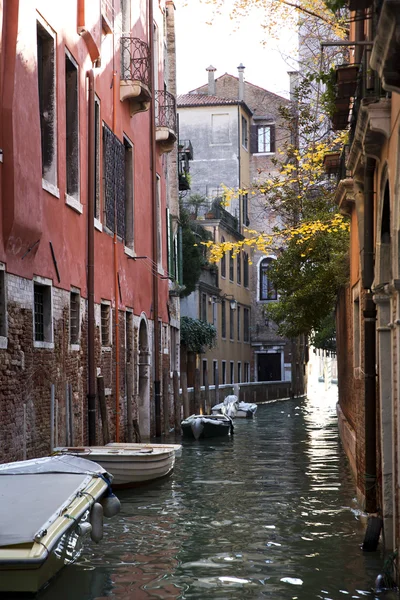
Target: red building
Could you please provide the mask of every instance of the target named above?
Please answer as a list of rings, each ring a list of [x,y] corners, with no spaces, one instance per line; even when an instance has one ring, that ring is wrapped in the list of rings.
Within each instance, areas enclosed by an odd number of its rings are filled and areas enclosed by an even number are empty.
[[[162,434],[162,371],[179,369],[179,300],[174,289],[178,278],[178,185],[176,171],[176,133],[174,8],[172,0],[78,0],[59,4],[46,0],[4,0],[0,5],[0,366],[0,462],[47,454],[51,445],[103,443],[96,388],[104,390],[112,439],[126,440],[132,433],[132,420],[137,419],[142,437]]]

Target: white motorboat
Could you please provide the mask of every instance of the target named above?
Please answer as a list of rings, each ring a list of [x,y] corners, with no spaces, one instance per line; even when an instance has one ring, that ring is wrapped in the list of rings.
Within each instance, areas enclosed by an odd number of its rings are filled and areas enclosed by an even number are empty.
[[[113,475],[113,488],[125,488],[132,487],[165,477],[172,472],[175,461],[175,448],[159,447],[148,445],[138,448],[130,448],[124,444],[115,446],[111,445],[103,446],[71,447],[55,448],[54,452],[58,454],[70,454],[83,457],[96,462]]]
[[[223,402],[216,405],[212,408],[212,414],[222,414],[226,415],[231,418],[235,418],[238,408],[238,397],[235,395],[228,395]]]
[[[175,453],[175,457],[181,456],[182,452],[182,444],[164,444],[154,443],[156,444],[148,443],[141,443],[119,442],[111,442],[106,445],[108,447],[113,447],[129,449],[133,450],[150,448],[161,449],[172,449]]]
[[[196,440],[213,437],[225,436],[233,433],[233,423],[231,418],[224,414],[214,414],[212,415],[192,415],[181,422],[182,433],[184,437],[194,438]]]
[[[90,534],[93,540],[97,542],[102,538],[103,516],[111,516],[119,511],[119,501],[114,497],[117,503],[110,512],[107,504],[112,476],[98,464],[73,456],[52,456],[0,465],[0,593],[36,593],[65,565],[71,563],[80,555],[84,534]]]
[[[253,418],[257,410],[257,404],[253,403],[238,402],[238,406],[236,416],[238,418]]]
[[[251,418],[255,415],[257,408],[257,404],[251,403],[239,402],[237,395],[230,395],[225,398],[223,403],[219,403],[212,408],[212,414],[226,414],[232,418]]]

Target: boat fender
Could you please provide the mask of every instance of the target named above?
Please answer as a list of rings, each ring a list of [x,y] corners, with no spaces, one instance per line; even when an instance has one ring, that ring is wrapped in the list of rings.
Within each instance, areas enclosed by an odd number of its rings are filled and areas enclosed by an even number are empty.
[[[90,515],[90,521],[92,528],[90,535],[92,540],[97,543],[100,542],[103,537],[103,507],[99,502],[95,502],[92,507]]]
[[[92,532],[92,526],[90,522],[86,521],[78,524],[77,531],[78,535],[83,537]]]
[[[116,515],[120,512],[121,506],[120,500],[118,498],[112,491],[109,494],[101,499],[100,502],[103,508],[103,512],[105,517],[110,518],[114,517]]]

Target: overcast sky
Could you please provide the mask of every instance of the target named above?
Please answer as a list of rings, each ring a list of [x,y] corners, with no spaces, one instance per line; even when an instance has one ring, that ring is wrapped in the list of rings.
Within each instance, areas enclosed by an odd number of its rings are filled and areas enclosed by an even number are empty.
[[[189,0],[189,5],[184,6],[187,0],[176,0],[175,22],[176,26],[177,80],[178,94],[182,94],[207,83],[208,77],[206,69],[210,64],[217,69],[215,73],[216,78],[226,73],[237,76],[237,68],[241,62],[245,67],[245,80],[287,98],[289,91],[289,79],[287,72],[295,69],[296,43],[296,35],[283,26],[281,40],[268,39],[266,45],[262,44],[266,34],[260,25],[261,14],[253,9],[252,14],[240,21],[240,28],[229,19],[228,11],[219,16],[215,17],[211,6],[201,3],[197,0]]]

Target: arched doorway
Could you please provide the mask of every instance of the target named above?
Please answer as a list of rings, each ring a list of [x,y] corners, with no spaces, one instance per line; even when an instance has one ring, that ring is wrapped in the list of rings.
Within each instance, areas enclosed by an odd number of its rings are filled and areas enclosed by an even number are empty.
[[[139,383],[138,390],[139,394],[138,405],[138,410],[139,426],[142,439],[150,438],[150,355],[148,337],[148,328],[146,316],[141,317],[139,329],[139,361],[138,366],[139,372],[138,376]]]

